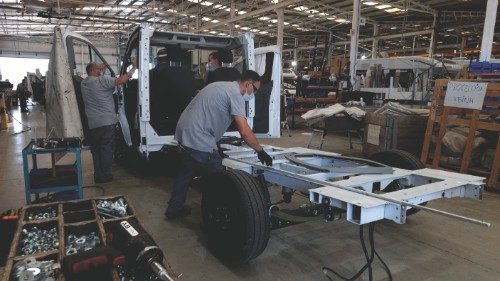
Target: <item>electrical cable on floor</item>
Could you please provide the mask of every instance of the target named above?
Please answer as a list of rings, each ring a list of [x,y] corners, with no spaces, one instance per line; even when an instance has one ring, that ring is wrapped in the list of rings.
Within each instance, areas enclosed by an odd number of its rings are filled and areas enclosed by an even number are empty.
[[[26,127],[26,129],[22,130],[19,132],[12,133],[11,135],[15,135],[24,133],[30,131],[32,128],[29,126],[23,123],[17,119],[9,112],[8,111],[8,115],[14,120],[18,123],[20,124],[24,127]]]
[[[389,268],[375,249],[374,239],[374,235],[375,223],[369,223],[369,234],[370,254],[369,254],[365,243],[364,232],[364,227],[362,224],[360,227],[360,238],[361,244],[366,260],[366,264],[355,274],[351,277],[346,277],[328,267],[323,267],[322,270],[326,277],[331,281],[334,280],[327,274],[330,272],[345,281],[353,281],[360,277],[368,268],[369,280],[372,281],[373,277],[372,264],[375,256],[379,259],[383,266],[389,278],[389,281],[392,281],[392,276],[391,272]]]

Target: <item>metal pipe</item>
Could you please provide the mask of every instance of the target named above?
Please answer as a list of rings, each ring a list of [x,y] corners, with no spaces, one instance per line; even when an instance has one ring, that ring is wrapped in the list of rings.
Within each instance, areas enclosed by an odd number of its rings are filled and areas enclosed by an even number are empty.
[[[490,61],[492,49],[493,39],[495,31],[495,27],[496,19],[498,4],[498,0],[488,0],[487,4],[485,21],[484,24],[482,40],[481,46],[480,61]]]
[[[323,186],[329,186],[341,189],[362,195],[386,201],[395,204],[413,208],[430,212],[444,216],[456,219],[475,224],[486,227],[490,227],[491,223],[451,213],[436,209],[415,204],[386,197],[382,195],[375,194],[370,192],[349,187],[339,186],[335,185],[330,182],[319,180],[311,178],[305,178],[297,174],[290,172],[276,169],[272,167],[265,166],[261,164],[240,159],[233,158],[229,157],[229,159],[238,162],[246,164],[257,168],[258,169],[275,173],[292,178],[300,180],[306,180],[309,182]]]
[[[358,51],[359,29],[360,7],[360,0],[353,0],[353,8],[352,25],[350,33],[351,38],[350,43],[351,41],[350,50],[350,77],[351,85],[354,86],[356,79],[356,66]]]

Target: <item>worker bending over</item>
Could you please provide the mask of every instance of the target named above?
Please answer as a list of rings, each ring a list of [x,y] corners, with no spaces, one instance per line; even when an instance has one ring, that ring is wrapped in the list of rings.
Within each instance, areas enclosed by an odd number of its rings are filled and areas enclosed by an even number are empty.
[[[184,205],[191,180],[197,175],[205,175],[215,171],[222,170],[222,160],[216,144],[222,137],[233,120],[241,136],[248,146],[257,152],[259,160],[269,166],[272,165],[272,159],[262,148],[248,124],[246,118],[245,101],[251,100],[260,86],[260,77],[255,71],[245,71],[237,82],[215,82],[208,85],[200,91],[196,97],[192,100],[183,112],[177,124],[175,138],[178,142],[181,150],[181,161],[179,171],[174,183],[170,201],[165,214],[167,219],[173,219],[190,214],[190,208]]]

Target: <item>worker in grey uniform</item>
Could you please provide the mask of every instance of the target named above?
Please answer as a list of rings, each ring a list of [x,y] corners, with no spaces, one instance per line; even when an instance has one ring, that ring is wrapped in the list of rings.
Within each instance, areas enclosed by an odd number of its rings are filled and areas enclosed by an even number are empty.
[[[106,69],[106,65],[101,65],[91,62],[86,67],[87,76],[81,83],[81,88],[84,105],[90,131],[90,144],[94,167],[94,181],[97,183],[105,183],[113,180],[111,169],[113,160],[113,156],[115,136],[115,130],[117,119],[113,95],[115,86],[126,83],[132,76],[136,69],[136,58],[131,58],[132,68],[129,72],[122,75],[117,78],[102,75]]]
[[[238,81],[228,82],[214,82],[203,88],[189,104],[183,112],[177,124],[175,138],[179,144],[181,151],[181,161],[179,171],[174,183],[167,209],[165,213],[167,219],[175,219],[190,214],[190,208],[184,205],[191,180],[197,175],[203,175],[223,169],[222,164],[222,158],[218,151],[217,144],[233,120],[245,143],[257,152],[259,160],[269,166],[272,165],[272,159],[264,150],[256,138],[246,119],[245,101],[251,100],[260,86],[260,77],[255,71],[245,71]]]

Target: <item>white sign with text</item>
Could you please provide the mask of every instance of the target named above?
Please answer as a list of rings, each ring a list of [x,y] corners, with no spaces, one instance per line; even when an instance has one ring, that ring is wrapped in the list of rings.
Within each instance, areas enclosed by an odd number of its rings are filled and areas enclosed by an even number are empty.
[[[452,107],[472,109],[482,109],[487,87],[487,83],[468,82],[450,81],[448,84],[445,98],[444,105]]]

